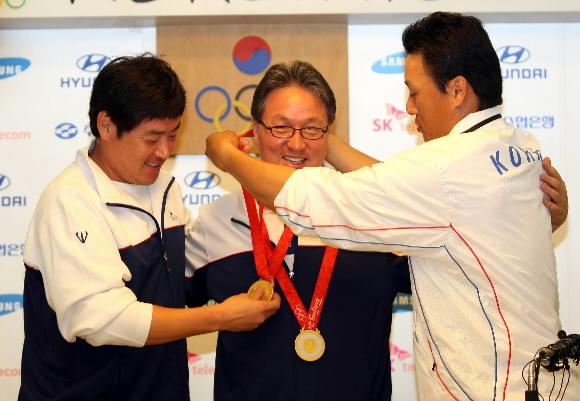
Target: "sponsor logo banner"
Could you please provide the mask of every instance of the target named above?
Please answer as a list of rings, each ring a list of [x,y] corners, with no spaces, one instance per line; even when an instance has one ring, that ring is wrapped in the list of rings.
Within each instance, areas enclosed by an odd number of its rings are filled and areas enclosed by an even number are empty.
[[[7,58],[0,58],[0,80],[10,78],[19,74],[25,71],[30,67],[31,63],[28,59],[15,57],[11,57]]]
[[[20,294],[0,294],[0,316],[12,313],[18,311],[22,309],[23,303],[23,296]]]

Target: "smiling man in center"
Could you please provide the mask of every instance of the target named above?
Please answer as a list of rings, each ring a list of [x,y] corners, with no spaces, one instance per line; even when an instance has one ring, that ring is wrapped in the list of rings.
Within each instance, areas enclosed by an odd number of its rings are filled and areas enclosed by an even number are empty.
[[[240,399],[298,401],[321,400],[389,400],[391,396],[389,341],[393,300],[398,292],[410,292],[407,261],[391,254],[341,251],[325,246],[319,239],[310,237],[294,237],[276,214],[257,205],[251,197],[245,197],[240,191],[201,208],[193,234],[198,246],[194,264],[197,268],[194,280],[201,305],[211,298],[219,302],[230,295],[246,290],[259,278],[276,284],[276,292],[282,295],[282,304],[279,312],[260,328],[244,335],[222,331],[218,337],[214,391],[215,401]],[[335,118],[336,106],[333,92],[321,74],[310,64],[301,61],[272,65],[256,88],[252,105],[253,129],[261,160],[297,169],[322,166],[327,158],[331,138],[329,130]],[[270,266],[261,266],[264,252]]]

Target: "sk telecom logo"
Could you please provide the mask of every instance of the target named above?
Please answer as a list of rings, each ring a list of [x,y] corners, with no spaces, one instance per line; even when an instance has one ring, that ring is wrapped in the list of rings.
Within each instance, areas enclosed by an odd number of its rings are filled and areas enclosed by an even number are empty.
[[[2,191],[10,186],[11,183],[10,178],[0,173],[0,191]]]
[[[401,52],[395,53],[386,56],[378,60],[372,65],[372,69],[375,73],[386,74],[394,74],[403,73],[404,69],[405,57],[406,53],[403,51]]]
[[[189,174],[184,178],[184,183],[189,187],[195,189],[201,190],[205,190],[213,188],[219,185],[221,181],[220,176],[213,172],[209,171],[197,171]]]
[[[496,49],[497,55],[501,63],[508,64],[520,64],[526,62],[530,58],[531,54],[529,50],[521,46],[517,45],[509,45]]]
[[[202,375],[207,376],[215,374],[215,368],[213,365],[203,361],[203,358],[199,355],[192,353],[188,351],[188,363],[190,367],[191,373],[193,375]]]
[[[373,125],[372,132],[387,132],[402,131],[415,132],[416,129],[410,117],[406,112],[387,102],[385,103],[386,117],[378,118],[373,119],[372,123]]]
[[[200,360],[201,358],[200,356],[194,353],[188,351],[187,353],[188,357],[188,363],[194,363]]]
[[[412,357],[412,353],[408,351],[397,346],[396,344],[391,343],[389,344],[390,350],[391,372],[401,371],[406,372],[410,372],[414,371],[414,364],[412,363],[412,359],[408,361],[408,359]]]
[[[102,54],[88,54],[79,58],[76,63],[77,67],[82,70],[88,72],[100,72],[107,63],[109,61],[109,57]]]
[[[28,69],[31,63],[28,59],[22,58],[0,58],[0,80],[9,78],[19,74],[23,72]]]

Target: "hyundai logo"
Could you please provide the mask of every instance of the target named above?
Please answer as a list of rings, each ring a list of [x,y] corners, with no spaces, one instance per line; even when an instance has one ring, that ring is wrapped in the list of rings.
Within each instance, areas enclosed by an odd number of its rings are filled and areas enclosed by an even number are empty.
[[[206,190],[218,186],[222,179],[215,173],[208,171],[197,171],[189,174],[184,178],[184,181],[187,186],[191,188],[201,190]]]
[[[109,57],[101,54],[88,54],[81,57],[77,60],[76,65],[82,70],[88,72],[100,72],[109,60]]]
[[[6,79],[16,75],[24,71],[29,67],[31,63],[28,59],[22,58],[0,58],[0,79]]]
[[[507,64],[518,64],[522,63],[526,61],[530,58],[530,51],[522,46],[516,45],[510,45],[495,49],[500,62]]]
[[[388,55],[376,61],[372,66],[372,71],[382,74],[387,74],[404,73],[404,65],[406,53],[403,51],[389,55]]]
[[[0,174],[0,191],[1,191],[9,187],[11,183],[10,178],[2,174]]]
[[[78,130],[76,126],[71,123],[65,122],[60,124],[55,127],[55,135],[60,138],[66,140],[70,139],[74,137],[78,134]]]

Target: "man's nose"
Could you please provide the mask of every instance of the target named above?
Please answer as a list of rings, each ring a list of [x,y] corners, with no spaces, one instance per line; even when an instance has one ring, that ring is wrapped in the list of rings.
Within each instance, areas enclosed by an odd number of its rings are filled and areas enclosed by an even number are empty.
[[[156,156],[164,160],[166,160],[170,157],[173,147],[174,142],[165,137],[164,137],[159,140],[158,145],[156,149]]]
[[[292,136],[288,139],[288,144],[287,142],[288,147],[292,148],[293,149],[301,149],[305,147],[305,141],[300,131],[299,130],[295,130]]]
[[[410,98],[412,97],[408,97],[406,104],[406,110],[408,114],[413,115],[417,114],[417,110],[414,101]]]

